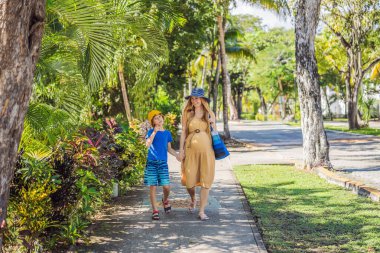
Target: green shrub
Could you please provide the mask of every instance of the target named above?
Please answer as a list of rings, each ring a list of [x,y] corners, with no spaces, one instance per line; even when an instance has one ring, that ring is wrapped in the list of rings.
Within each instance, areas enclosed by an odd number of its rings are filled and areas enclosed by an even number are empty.
[[[251,120],[252,120],[256,119],[255,115],[252,113],[242,113],[241,116],[242,119]]]
[[[263,114],[259,113],[257,113],[255,117],[255,120],[260,121],[264,121],[265,120],[265,116]]]
[[[47,180],[46,182],[33,182],[27,186],[23,186],[20,191],[18,196],[10,202],[9,215],[7,220],[8,226],[8,233],[6,233],[6,241],[17,239],[15,240],[22,243],[18,245],[9,244],[13,246],[12,251],[16,250],[32,252],[39,252],[44,248],[43,245],[48,236],[46,230],[57,223],[52,218],[52,205],[50,195],[56,191],[56,186]]]
[[[73,244],[80,238],[85,239],[84,231],[90,222],[91,217],[110,197],[112,190],[112,182],[119,181],[122,190],[141,182],[145,165],[147,151],[144,140],[130,128],[126,131],[119,127],[114,119],[107,119],[103,121],[97,121],[90,125],[81,127],[79,131],[57,143],[55,147],[50,147],[51,151],[30,151],[26,153],[21,152],[18,161],[15,175],[11,189],[11,194],[7,220],[8,226],[5,235],[5,246],[13,251],[25,250],[42,252],[54,248],[57,243],[62,245]]]
[[[276,115],[270,114],[268,116],[268,120],[270,121],[274,121],[278,120],[278,117]]]

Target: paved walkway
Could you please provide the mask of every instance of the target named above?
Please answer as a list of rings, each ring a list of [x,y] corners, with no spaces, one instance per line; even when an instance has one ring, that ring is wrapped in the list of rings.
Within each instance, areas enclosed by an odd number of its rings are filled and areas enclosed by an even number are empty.
[[[246,201],[241,192],[241,188],[237,185],[231,169],[231,162],[227,158],[216,163],[216,179],[210,194],[209,204],[205,212],[210,216],[210,220],[203,222],[197,219],[197,214],[189,214],[186,209],[188,196],[184,189],[180,184],[179,172],[180,164],[170,155],[169,160],[169,167],[171,172],[173,209],[172,213],[167,215],[161,212],[161,221],[152,221],[147,187],[138,188],[118,200],[110,214],[99,217],[93,229],[94,233],[90,238],[90,242],[88,246],[83,245],[71,251],[76,252],[211,252],[266,252],[265,248],[257,228],[251,218]]]
[[[230,127],[231,135],[236,138],[244,141],[253,143],[261,149],[252,153],[246,153],[242,152],[236,153],[231,157],[234,164],[244,164],[289,163],[293,163],[302,161],[302,133],[300,127],[289,126],[278,122],[266,122],[242,121],[240,122],[231,122]],[[330,144],[330,159],[335,169],[343,175],[352,179],[360,181],[375,188],[380,189],[380,138],[353,134],[327,130],[328,139]],[[223,129],[221,125],[218,129]]]
[[[237,184],[231,169],[232,165],[242,164],[289,163],[302,161],[302,135],[299,127],[292,127],[276,122],[264,122],[242,121],[240,122],[231,122],[230,128],[232,136],[243,141],[254,143],[258,149],[253,151],[248,149],[231,152],[231,160],[218,161],[216,167],[216,181],[210,193],[209,205],[206,211],[212,219],[204,223],[198,220],[196,214],[188,214],[186,208],[188,196],[183,187],[179,185],[179,163],[170,155],[169,160],[172,182],[173,213],[166,215],[161,213],[161,220],[153,222],[150,217],[150,209],[148,197],[148,188],[140,187],[118,199],[109,213],[98,218],[87,246],[83,245],[74,248],[73,252],[255,252],[267,252],[249,212],[248,206],[240,188]],[[355,179],[359,179],[368,184],[380,188],[380,138],[375,138],[331,131],[327,131],[331,147],[331,160],[335,168]]]

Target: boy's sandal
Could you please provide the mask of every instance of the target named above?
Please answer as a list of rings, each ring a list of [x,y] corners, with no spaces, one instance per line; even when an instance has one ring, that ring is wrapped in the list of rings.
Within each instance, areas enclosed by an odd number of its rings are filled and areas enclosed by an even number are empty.
[[[171,204],[170,206],[169,200],[164,201],[162,198],[162,201],[165,213],[170,213],[171,211]]]
[[[190,204],[188,209],[189,213],[194,213],[196,206],[196,200],[195,198],[193,202],[191,199]]]
[[[159,220],[160,219],[159,215],[159,211],[158,210],[154,210],[152,214],[152,220]]]
[[[204,213],[199,213],[199,215],[198,216],[201,221],[205,221],[211,219]]]

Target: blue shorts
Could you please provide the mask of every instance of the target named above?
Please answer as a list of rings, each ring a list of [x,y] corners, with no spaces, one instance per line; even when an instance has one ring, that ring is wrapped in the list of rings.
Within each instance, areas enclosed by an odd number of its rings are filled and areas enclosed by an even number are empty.
[[[144,175],[144,184],[150,186],[165,186],[170,184],[169,175],[168,165],[166,161],[160,160],[148,160],[145,168]]]

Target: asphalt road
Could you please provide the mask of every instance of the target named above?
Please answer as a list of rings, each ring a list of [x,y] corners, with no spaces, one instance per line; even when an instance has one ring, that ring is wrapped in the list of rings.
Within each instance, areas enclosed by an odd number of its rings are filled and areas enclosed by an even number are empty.
[[[237,152],[231,157],[233,164],[264,164],[293,163],[302,161],[303,154],[302,145],[302,132],[300,128],[286,125],[278,122],[269,122],[241,121],[239,122],[230,122],[230,131],[232,136],[237,139],[254,144],[259,150],[252,152]],[[380,189],[380,138],[371,136],[359,135],[328,130],[327,134],[330,145],[330,159],[335,169],[339,171],[346,176],[359,181],[376,188]],[[223,129],[222,125],[219,125],[218,129]]]

